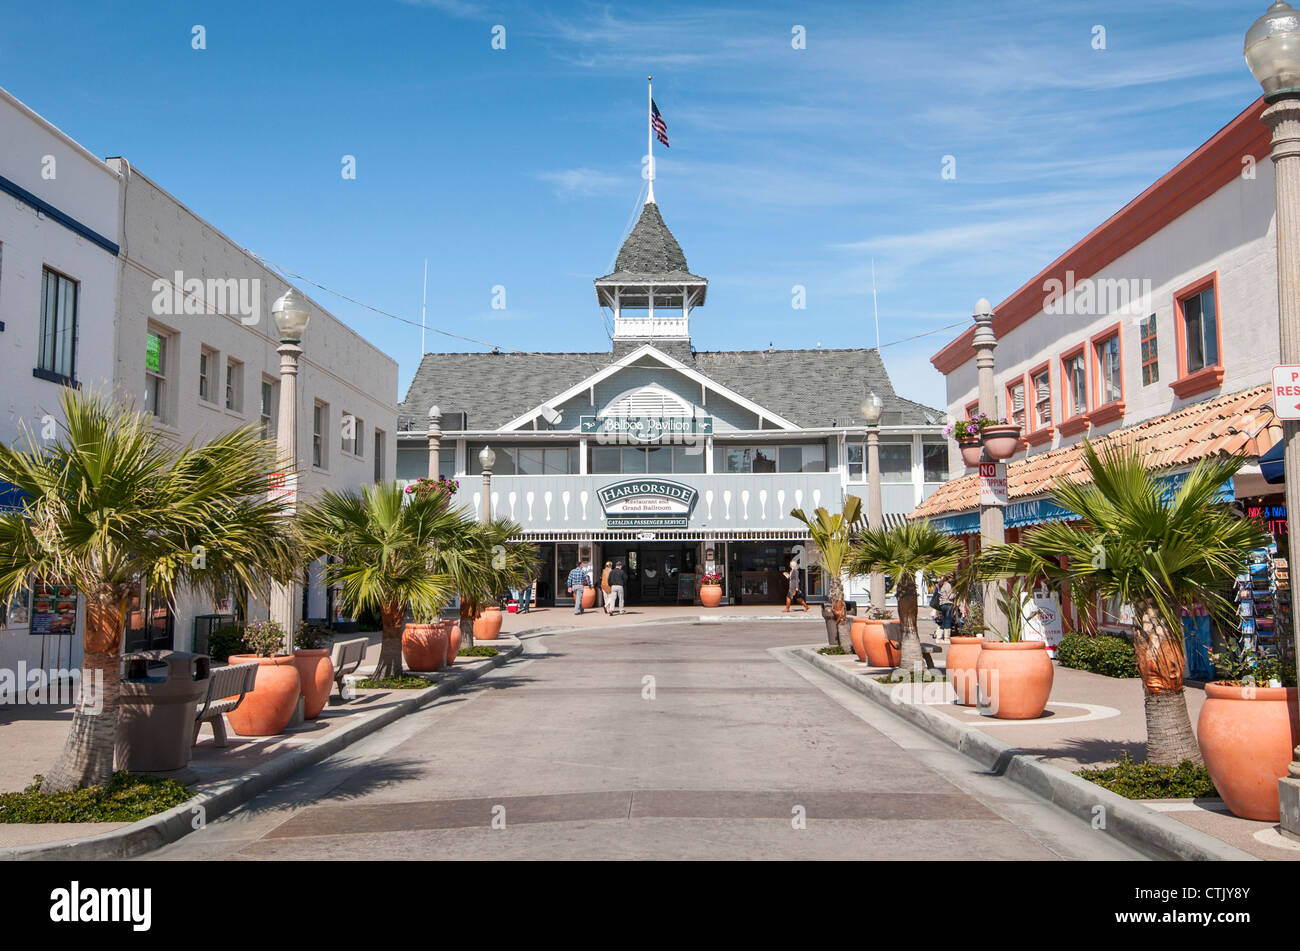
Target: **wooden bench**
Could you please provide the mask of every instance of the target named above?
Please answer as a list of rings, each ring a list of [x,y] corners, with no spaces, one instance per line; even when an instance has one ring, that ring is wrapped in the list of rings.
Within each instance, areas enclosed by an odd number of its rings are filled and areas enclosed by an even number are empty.
[[[331,660],[334,671],[334,679],[341,699],[346,700],[344,693],[344,680],[345,676],[352,674],[358,669],[364,660],[369,641],[366,637],[362,637],[336,642],[331,646]]]
[[[200,731],[204,722],[211,723],[215,747],[224,749],[227,745],[227,737],[223,715],[237,709],[247,693],[253,690],[259,665],[256,661],[213,669],[208,679],[208,691],[204,700],[197,705],[193,742],[197,744]]]

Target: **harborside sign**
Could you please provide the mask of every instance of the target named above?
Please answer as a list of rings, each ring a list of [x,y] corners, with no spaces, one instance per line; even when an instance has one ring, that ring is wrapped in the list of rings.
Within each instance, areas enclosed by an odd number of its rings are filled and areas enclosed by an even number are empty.
[[[644,478],[617,482],[600,488],[596,493],[606,520],[609,529],[655,529],[688,528],[690,516],[698,496],[698,490],[691,486],[664,479]]]

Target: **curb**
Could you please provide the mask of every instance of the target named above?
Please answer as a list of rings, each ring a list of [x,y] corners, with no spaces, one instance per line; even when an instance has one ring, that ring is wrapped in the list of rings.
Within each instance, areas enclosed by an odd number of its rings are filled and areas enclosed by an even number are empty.
[[[894,702],[890,689],[807,648],[793,648],[791,653],[809,663],[974,760],[993,774],[1000,775],[1092,825],[1098,807],[1102,807],[1106,825],[1098,831],[1153,858],[1165,860],[1200,861],[1262,861],[1255,856],[1062,769],[1010,745],[978,729],[967,727],[920,704]]]
[[[44,843],[37,845],[0,848],[0,861],[79,860],[121,860],[140,855],[176,841],[193,831],[197,810],[201,809],[205,822],[215,819],[299,771],[324,760],[350,745],[502,665],[522,653],[524,644],[518,643],[484,662],[454,673],[432,686],[398,702],[374,715],[342,728],[319,743],[294,750],[240,776],[229,779],[173,808],[118,829],[84,838]]]

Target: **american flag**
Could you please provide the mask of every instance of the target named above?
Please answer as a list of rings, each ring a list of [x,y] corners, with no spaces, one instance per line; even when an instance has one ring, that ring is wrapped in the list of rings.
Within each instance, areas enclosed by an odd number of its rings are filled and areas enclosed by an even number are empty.
[[[669,147],[669,142],[666,132],[666,124],[652,98],[651,103],[651,121],[657,138],[665,147]]]

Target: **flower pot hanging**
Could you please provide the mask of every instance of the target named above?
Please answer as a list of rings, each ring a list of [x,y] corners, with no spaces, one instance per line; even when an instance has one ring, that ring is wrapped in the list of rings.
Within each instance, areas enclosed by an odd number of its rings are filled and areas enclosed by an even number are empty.
[[[983,451],[983,443],[978,441],[971,442],[963,442],[959,444],[963,461],[966,466],[970,468],[974,468],[978,466],[981,460]]]
[[[1000,461],[1011,458],[1020,448],[1021,427],[1017,425],[988,425],[981,432],[983,448],[991,459]]]

